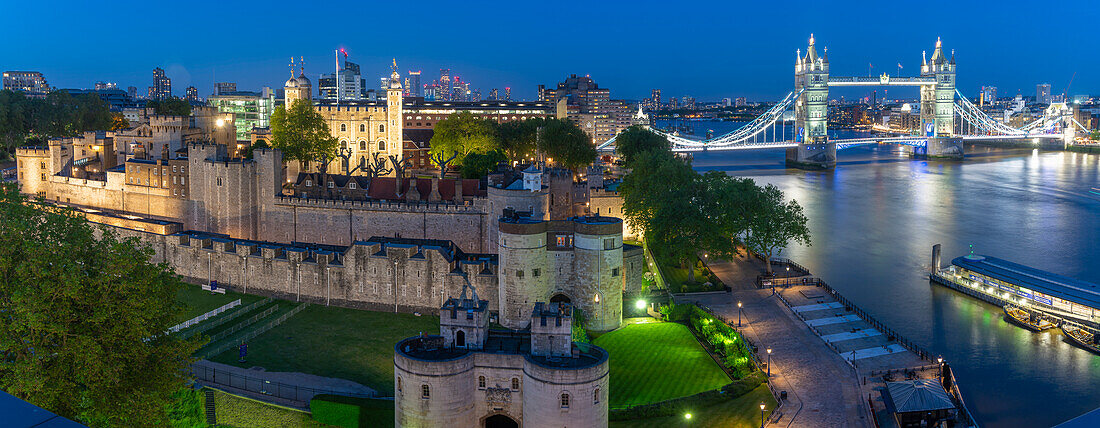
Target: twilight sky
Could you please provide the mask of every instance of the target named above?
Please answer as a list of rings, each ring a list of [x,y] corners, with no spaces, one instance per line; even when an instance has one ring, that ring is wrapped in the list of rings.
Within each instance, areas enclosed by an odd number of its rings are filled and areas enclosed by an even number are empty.
[[[615,98],[637,99],[648,95],[651,88],[662,88],[665,97],[691,95],[704,101],[743,95],[751,100],[777,100],[792,89],[795,49],[804,49],[811,31],[821,46],[828,46],[833,76],[866,74],[896,73],[900,61],[903,76],[918,73],[922,49],[931,52],[938,35],[947,50],[956,49],[959,87],[966,94],[975,93],[981,84],[998,86],[1000,95],[1034,95],[1036,83],[1050,82],[1054,94],[1067,92],[1100,94],[1100,53],[1093,30],[1100,20],[1100,4],[1086,0],[1028,1],[734,1],[664,2],[638,1],[547,2],[537,1],[370,1],[348,2],[274,1],[104,2],[46,0],[26,3],[0,16],[0,70],[41,70],[53,87],[89,87],[101,80],[146,90],[155,66],[166,69],[178,97],[189,84],[198,87],[202,96],[212,93],[212,81],[234,81],[242,91],[282,85],[288,76],[289,57],[305,56],[308,77],[334,69],[333,49],[345,46],[352,61],[360,64],[369,85],[389,71],[390,57],[396,57],[400,71],[423,70],[422,84],[438,77],[438,68],[447,67],[487,95],[490,88],[512,86],[513,98],[534,98],[536,84],[554,85],[572,73],[589,74]],[[837,96],[860,96],[872,89],[836,92]],[[896,96],[917,97],[900,89]]]

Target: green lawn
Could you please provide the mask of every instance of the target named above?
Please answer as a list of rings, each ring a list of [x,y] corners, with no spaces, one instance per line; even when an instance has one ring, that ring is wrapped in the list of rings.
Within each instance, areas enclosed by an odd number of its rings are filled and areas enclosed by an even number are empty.
[[[247,306],[249,303],[263,299],[259,296],[228,292],[224,294],[215,294],[201,289],[199,285],[185,284],[185,287],[179,290],[177,294],[177,300],[183,303],[187,309],[177,317],[177,322],[183,322],[210,311],[240,298],[242,302],[241,306]]]
[[[631,324],[599,337],[593,342],[610,353],[610,406],[615,407],[651,403],[690,395],[719,388],[732,381],[699,344],[686,326],[675,322]]]
[[[244,367],[260,366],[269,371],[302,372],[317,375],[351,380],[375,389],[381,396],[391,396],[393,392],[393,352],[395,344],[403,338],[414,336],[421,332],[438,335],[439,318],[435,316],[420,316],[368,311],[319,305],[311,305],[279,326],[255,338],[248,343],[248,359],[246,363],[237,363],[237,350],[233,348],[214,357],[212,361]]]
[[[214,390],[215,398],[215,411],[218,427],[251,428],[286,427],[323,428],[331,426],[313,420],[310,413],[302,411],[270,404]]]
[[[759,404],[764,401],[766,408],[766,414],[770,415],[777,405],[766,384],[765,384],[746,394],[731,400],[718,402],[690,411],[691,419],[686,419],[683,414],[668,417],[630,420],[626,421],[613,421],[608,425],[613,428],[654,427],[720,427],[751,428],[760,426],[760,415]]]

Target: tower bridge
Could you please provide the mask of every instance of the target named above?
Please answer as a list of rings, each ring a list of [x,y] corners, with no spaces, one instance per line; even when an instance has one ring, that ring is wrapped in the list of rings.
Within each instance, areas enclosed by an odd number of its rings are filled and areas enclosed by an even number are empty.
[[[941,41],[937,39],[931,58],[924,54],[919,75],[906,77],[883,75],[872,77],[831,76],[827,48],[819,54],[812,34],[804,55],[800,48],[796,53],[794,90],[762,114],[738,129],[724,135],[708,139],[690,138],[652,128],[651,130],[668,138],[674,152],[686,152],[786,148],[787,164],[798,167],[827,168],[835,167],[837,150],[859,145],[885,143],[907,146],[915,156],[962,159],[964,152],[963,142],[969,140],[1041,141],[1057,140],[1072,142],[1077,128],[1084,129],[1074,118],[1066,104],[1052,104],[1041,118],[1020,128],[1013,128],[988,116],[956,90],[956,64],[953,50],[949,58],[944,52]],[[920,130],[914,135],[892,136],[849,139],[832,139],[828,137],[827,120],[829,87],[904,86],[918,87],[920,92]],[[597,146],[601,150],[613,150],[615,137]],[[789,136],[786,127],[793,114],[793,130]]]

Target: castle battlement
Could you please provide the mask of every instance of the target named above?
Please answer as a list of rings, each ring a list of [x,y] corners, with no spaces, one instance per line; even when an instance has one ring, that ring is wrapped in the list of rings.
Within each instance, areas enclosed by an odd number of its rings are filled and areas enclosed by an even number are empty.
[[[50,153],[50,149],[47,147],[39,147],[27,146],[25,147],[17,147],[16,152],[17,156],[21,155],[26,156],[48,156]]]
[[[360,200],[346,200],[311,198],[304,198],[292,196],[279,195],[275,197],[277,204],[301,207],[313,207],[374,210],[388,211],[449,213],[464,214],[484,214],[483,204],[477,199],[468,201],[461,205],[446,201],[433,202],[425,201]]]

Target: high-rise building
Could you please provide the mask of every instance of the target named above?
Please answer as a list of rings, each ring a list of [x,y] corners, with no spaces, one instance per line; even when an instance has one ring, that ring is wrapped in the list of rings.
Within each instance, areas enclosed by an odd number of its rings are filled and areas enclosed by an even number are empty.
[[[321,75],[318,81],[319,94],[321,99],[340,100],[362,100],[366,92],[364,80],[361,76],[360,67],[358,64],[345,60],[341,69],[337,72]],[[388,88],[389,79],[383,76],[382,81],[382,89]]]
[[[193,86],[188,86],[185,91],[185,100],[192,102],[199,102],[199,96],[197,88]]]
[[[440,69],[439,85],[440,83],[441,87],[441,91],[443,94],[445,101],[450,101],[453,93],[453,85],[451,79],[450,73],[450,69]]]
[[[1036,85],[1036,103],[1046,104],[1050,104],[1052,102],[1051,91],[1051,85],[1048,83],[1045,83]]]
[[[99,91],[113,89],[118,89],[117,83],[104,82],[101,81],[94,84],[94,90]]]
[[[499,100],[498,88],[492,88],[489,93],[488,100],[493,101]]]
[[[566,107],[564,117],[559,114],[559,118],[569,118],[597,142],[601,143],[613,137],[630,125],[633,114],[628,104],[620,100],[611,100],[609,89],[599,87],[590,76],[579,76],[574,74],[562,82],[558,83],[556,90],[540,89],[542,93],[541,97],[552,105],[564,103]]]
[[[653,110],[661,109],[661,89],[651,89],[651,96],[648,101],[648,107]]]
[[[156,67],[153,71],[153,85],[151,86],[150,97],[151,99],[160,100],[168,99],[172,97],[171,79],[167,77],[163,69]]]
[[[127,89],[127,95],[132,99],[136,99],[137,97],[137,87],[133,86],[129,86]]]
[[[745,97],[737,97],[735,101],[735,107],[744,107],[747,105],[747,101]]]
[[[505,87],[505,101],[512,101],[512,98],[511,91],[510,87]]]
[[[235,82],[216,82],[215,85],[215,95],[220,95],[218,94],[237,92],[237,86]]]
[[[721,106],[725,107],[729,107],[732,106],[732,99],[727,97],[725,98],[723,98],[721,102]]]
[[[5,71],[3,74],[3,89],[22,92],[29,96],[44,96],[52,90],[41,72],[31,71]]]
[[[423,95],[423,90],[420,79],[422,72],[420,71],[409,71],[406,78],[406,86],[405,84],[406,95],[414,97],[419,97]]]
[[[993,86],[981,86],[981,99],[980,101],[984,104],[992,104],[996,102],[997,96],[997,87]]]

